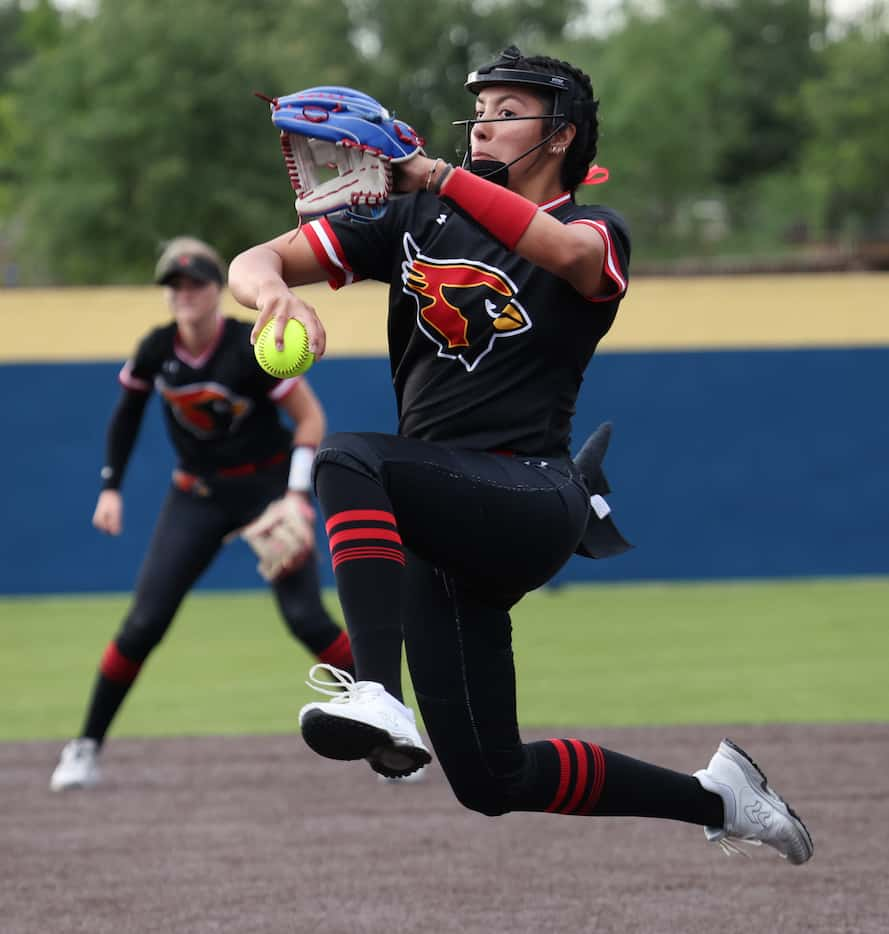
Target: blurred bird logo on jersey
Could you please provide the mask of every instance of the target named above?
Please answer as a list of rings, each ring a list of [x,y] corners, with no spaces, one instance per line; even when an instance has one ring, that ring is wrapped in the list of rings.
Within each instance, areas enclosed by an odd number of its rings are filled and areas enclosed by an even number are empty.
[[[252,407],[251,400],[232,394],[226,387],[216,383],[200,383],[177,387],[169,386],[161,380],[158,387],[173,416],[182,427],[197,437],[203,439],[219,438],[232,433],[249,413]]]
[[[460,258],[448,260],[432,259],[424,256],[410,234],[404,235],[406,261],[402,263],[403,292],[415,296],[418,308],[418,323],[420,330],[438,346],[438,356],[459,360],[470,373],[492,349],[498,339],[517,336],[532,327],[528,314],[516,298],[517,287],[502,271],[479,262]]]

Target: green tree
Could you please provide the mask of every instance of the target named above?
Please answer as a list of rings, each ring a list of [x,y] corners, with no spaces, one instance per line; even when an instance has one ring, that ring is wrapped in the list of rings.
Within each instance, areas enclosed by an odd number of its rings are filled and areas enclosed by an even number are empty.
[[[13,167],[13,156],[18,129],[14,96],[10,90],[13,72],[40,51],[57,45],[62,35],[62,14],[47,0],[40,0],[24,9],[19,0],[0,0],[0,245],[3,240],[3,231],[13,206],[14,196],[19,187],[19,179]]]
[[[692,202],[718,193],[713,181],[718,165],[740,130],[738,113],[728,104],[737,93],[734,75],[723,66],[730,47],[730,36],[699,0],[680,0],[652,13],[644,6],[626,5],[624,27],[604,39],[582,38],[565,47],[565,54],[591,75],[600,106],[599,164],[609,167],[611,179],[603,191],[594,187],[581,195],[587,199],[601,199],[621,210],[627,216],[643,256],[687,245],[688,236],[680,236],[679,222]]]
[[[804,85],[802,96],[804,108],[812,129],[803,157],[804,172],[814,194],[815,222],[818,234],[830,236],[864,236],[886,239],[889,235],[889,144],[889,34],[886,30],[886,20],[877,18],[871,24],[855,29],[825,50],[825,75]]]
[[[95,17],[67,24],[64,42],[35,56],[15,76],[15,105],[24,132],[13,165],[23,183],[19,219],[24,231],[15,248],[22,261],[24,281],[92,282],[145,281],[161,241],[179,233],[192,233],[210,240],[229,256],[252,242],[276,234],[296,219],[289,205],[287,178],[267,106],[251,95],[254,89],[273,94],[316,83],[324,65],[333,61],[346,26],[345,11],[336,1],[304,0],[299,18],[287,0],[269,0],[255,7],[246,0],[117,0],[101,4]],[[338,75],[335,64],[326,74]]]
[[[712,6],[713,15],[729,36],[729,46],[721,67],[737,76],[735,91],[731,103],[742,122],[743,130],[725,151],[719,165],[718,180],[730,187],[743,185],[763,174],[796,165],[806,132],[805,116],[798,100],[802,83],[818,74],[819,64],[815,39],[822,36],[825,27],[821,5],[807,0],[734,0]]]
[[[404,4],[404,0],[350,0],[353,42],[356,49],[357,85],[383,102],[411,124],[426,138],[428,152],[454,159],[464,152],[465,131],[452,127],[452,122],[472,115],[473,100],[463,87],[468,72],[494,58],[501,50],[514,42],[527,54],[547,54],[548,47],[564,33],[566,23],[580,11],[583,0],[443,0],[418,7]]]

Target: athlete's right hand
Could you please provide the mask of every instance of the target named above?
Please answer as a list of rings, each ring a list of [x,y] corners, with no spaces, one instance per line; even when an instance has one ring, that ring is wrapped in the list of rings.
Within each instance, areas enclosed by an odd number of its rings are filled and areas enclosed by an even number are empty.
[[[116,536],[121,533],[123,526],[123,501],[119,490],[108,489],[102,491],[99,496],[92,520],[94,527],[105,533]]]
[[[258,312],[256,322],[251,333],[251,344],[255,343],[261,331],[268,321],[275,319],[275,342],[278,350],[283,349],[283,336],[286,323],[291,318],[302,322],[306,329],[309,340],[309,350],[318,358],[322,357],[326,348],[326,332],[313,307],[292,292],[283,280],[262,284],[257,295],[255,305]]]

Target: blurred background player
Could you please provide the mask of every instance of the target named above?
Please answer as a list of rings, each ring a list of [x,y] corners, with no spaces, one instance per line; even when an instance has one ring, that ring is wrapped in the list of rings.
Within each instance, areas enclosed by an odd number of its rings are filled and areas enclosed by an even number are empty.
[[[343,433],[326,438],[316,458],[315,487],[324,513],[338,589],[355,653],[358,682],[341,673],[344,694],[304,706],[299,717],[304,739],[318,754],[337,759],[365,759],[381,774],[406,774],[429,761],[429,753],[401,696],[400,663],[402,630],[415,693],[435,752],[456,796],[464,806],[490,816],[521,811],[662,818],[702,825],[711,841],[766,843],[795,865],[808,861],[814,848],[807,831],[746,753],[728,741],[721,742],[706,768],[691,776],[572,738],[523,743],[517,721],[510,610],[525,593],[546,583],[581,545],[594,518],[595,487],[570,456],[571,422],[585,369],[614,319],[628,283],[630,237],[622,217],[604,206],[578,204],[574,194],[595,159],[598,133],[597,106],[589,76],[570,64],[546,57],[526,57],[513,47],[469,76],[465,88],[476,97],[465,169],[417,153],[395,166],[399,197],[378,218],[357,223],[340,214],[322,218],[240,255],[231,266],[231,287],[239,301],[259,311],[254,333],[274,318],[279,336],[291,316],[306,323],[313,351],[324,352],[324,331],[315,311],[289,287],[327,278],[335,287],[362,278],[389,282],[389,351],[400,420],[398,435]]]
[[[260,556],[259,570],[270,583],[288,631],[322,662],[352,668],[350,641],[325,610],[320,594],[309,492],[312,459],[325,430],[325,417],[319,401],[303,376],[281,381],[265,373],[256,363],[249,341],[251,324],[223,316],[220,305],[224,286],[224,263],[210,245],[184,236],[170,242],[157,263],[155,281],[163,286],[174,321],[147,334],[120,373],[122,393],[109,425],[102,487],[92,520],[97,530],[118,536],[124,527],[121,482],[153,388],[160,393],[168,432],[179,462],[139,574],[133,601],[119,631],[104,652],[80,737],[66,744],[50,782],[51,790],[91,787],[101,779],[97,759],[110,726],[145,661],[165,635],[183,599],[229,538],[241,531]],[[279,407],[293,420],[293,433],[280,420]]]

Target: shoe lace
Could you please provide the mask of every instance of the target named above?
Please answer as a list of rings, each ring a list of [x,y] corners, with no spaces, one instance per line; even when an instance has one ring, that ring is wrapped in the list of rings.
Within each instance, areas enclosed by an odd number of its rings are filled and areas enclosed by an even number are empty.
[[[723,837],[718,842],[721,849],[728,856],[738,855],[749,859],[752,855],[727,837]],[[741,843],[751,846],[761,846],[763,841],[743,838],[735,838]]]
[[[348,703],[356,699],[369,688],[374,690],[378,687],[374,682],[356,681],[350,673],[326,663],[319,663],[312,666],[308,675],[308,679],[305,683],[314,690],[332,698],[331,703]],[[319,675],[323,672],[324,676]]]

